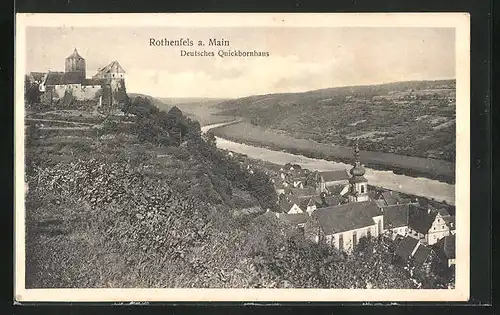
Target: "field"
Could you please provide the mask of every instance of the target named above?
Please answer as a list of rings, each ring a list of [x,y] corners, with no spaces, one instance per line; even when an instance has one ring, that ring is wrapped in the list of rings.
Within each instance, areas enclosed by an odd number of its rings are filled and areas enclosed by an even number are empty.
[[[218,106],[221,114],[244,117],[253,125],[280,131],[293,138],[313,140],[318,143],[351,146],[356,138],[362,150],[441,160],[451,162],[455,161],[455,132],[456,128],[455,113],[455,80],[427,81],[401,82],[379,85],[335,88],[298,93],[260,95],[221,102]]]
[[[294,138],[285,133],[258,127],[246,122],[233,124],[213,129],[214,135],[237,142],[267,147],[276,150],[284,150],[291,153],[304,155],[309,157],[351,163],[353,157],[352,148],[334,145],[318,143],[311,140]],[[368,167],[376,169],[392,170],[397,172],[415,176],[424,176],[449,182],[454,182],[454,164],[445,161],[398,155],[389,153],[377,152],[361,151],[361,162]]]

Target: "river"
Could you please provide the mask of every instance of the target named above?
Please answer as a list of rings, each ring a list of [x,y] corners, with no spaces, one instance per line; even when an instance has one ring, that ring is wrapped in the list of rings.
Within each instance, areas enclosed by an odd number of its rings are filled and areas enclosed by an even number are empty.
[[[421,177],[414,177],[395,174],[391,171],[383,171],[366,168],[365,176],[369,184],[400,192],[434,199],[437,201],[446,201],[448,204],[455,205],[455,185],[445,183]],[[321,171],[343,169],[349,169],[353,166],[347,164],[320,159],[305,157],[305,156],[248,145],[235,142],[222,138],[216,137],[217,147],[238,153],[245,154],[249,157],[281,165],[288,163],[298,164],[307,169]],[[202,132],[204,133],[211,129],[233,123],[234,122],[207,125],[202,127]]]

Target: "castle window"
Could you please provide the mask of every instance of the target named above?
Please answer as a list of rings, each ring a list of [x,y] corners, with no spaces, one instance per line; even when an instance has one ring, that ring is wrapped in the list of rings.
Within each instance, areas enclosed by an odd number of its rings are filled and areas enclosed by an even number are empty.
[[[364,193],[365,191],[364,185],[361,185],[361,193]]]

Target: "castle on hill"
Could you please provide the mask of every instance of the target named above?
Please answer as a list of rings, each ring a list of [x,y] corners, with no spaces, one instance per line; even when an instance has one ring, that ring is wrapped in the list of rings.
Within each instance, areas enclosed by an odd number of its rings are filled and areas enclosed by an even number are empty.
[[[92,77],[88,78],[86,74],[86,61],[78,52],[75,48],[72,54],[65,59],[65,71],[49,71],[46,73],[30,73],[29,77],[32,82],[38,83],[41,94],[41,101],[46,104],[67,106],[74,103],[86,103],[86,101],[93,101],[92,104],[97,104],[102,111],[109,111],[117,108],[119,104],[126,100],[127,96],[125,86],[125,71],[118,61],[113,61],[105,67],[100,69]]]

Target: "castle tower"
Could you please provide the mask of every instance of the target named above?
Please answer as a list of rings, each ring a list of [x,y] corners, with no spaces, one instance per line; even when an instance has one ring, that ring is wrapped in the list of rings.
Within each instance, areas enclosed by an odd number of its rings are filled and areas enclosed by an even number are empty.
[[[114,110],[119,104],[123,102],[128,98],[127,96],[125,84],[125,71],[121,65],[117,61],[113,61],[105,67],[99,70],[92,78],[102,81],[103,89],[103,105],[110,111]]]
[[[365,171],[364,167],[361,164],[359,160],[359,150],[358,143],[356,140],[356,144],[354,152],[355,161],[353,165],[354,167],[349,171],[352,176],[349,180],[349,202],[355,202],[368,201],[369,199],[367,185],[368,180],[364,177]]]
[[[71,72],[77,72],[81,74],[82,79],[86,78],[86,66],[85,59],[81,56],[80,56],[75,48],[73,53],[65,59],[65,71],[66,73]]]

